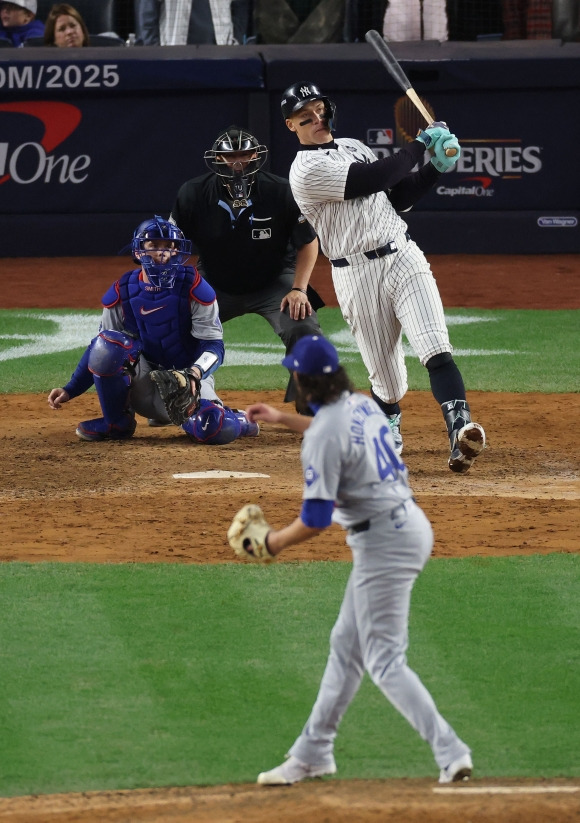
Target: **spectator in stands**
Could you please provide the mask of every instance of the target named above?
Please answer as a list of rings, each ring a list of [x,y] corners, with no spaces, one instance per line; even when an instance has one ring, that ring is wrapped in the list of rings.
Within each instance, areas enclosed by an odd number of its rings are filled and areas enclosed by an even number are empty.
[[[36,37],[42,37],[44,32],[44,23],[36,19],[37,7],[37,0],[15,0],[15,2],[0,2],[0,38],[10,41],[14,47],[21,47],[25,40]]]
[[[383,34],[390,40],[399,42],[404,41],[434,40],[443,41],[448,40],[448,30],[446,4],[446,0],[389,0],[383,23]]]
[[[344,38],[345,16],[346,4],[345,0],[254,0],[254,25],[258,43],[291,43],[296,44],[342,42]]]
[[[46,21],[44,36],[45,43],[58,47],[83,47],[89,45],[89,33],[86,25],[80,13],[73,7],[65,3],[52,6]]]
[[[503,40],[521,39],[552,39],[552,0],[502,0],[503,22],[504,27]]]
[[[232,19],[231,0],[176,0],[135,0],[135,11],[137,43],[145,45],[167,45],[210,44],[227,45],[236,43]]]

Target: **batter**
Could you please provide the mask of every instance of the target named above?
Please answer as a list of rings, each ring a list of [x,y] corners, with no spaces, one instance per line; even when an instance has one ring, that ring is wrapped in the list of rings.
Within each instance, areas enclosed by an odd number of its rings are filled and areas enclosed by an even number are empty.
[[[453,358],[439,291],[425,256],[410,236],[400,213],[409,210],[460,157],[459,145],[444,123],[434,123],[394,156],[378,160],[372,151],[360,141],[348,138],[332,139],[335,105],[311,82],[291,85],[283,94],[282,111],[287,127],[297,135],[301,147],[288,175],[296,203],[317,234],[322,251],[331,261],[334,288],[341,311],[355,338],[370,378],[372,396],[388,418],[399,455],[403,449],[400,402],[408,387],[402,339],[403,330],[420,361],[428,370],[432,392],[443,412],[450,443],[449,467],[454,472],[466,473],[485,446],[484,428],[472,421],[462,376]],[[426,148],[434,153],[430,161],[413,174],[412,169],[423,161]],[[451,143],[456,149],[455,157],[447,157],[444,151]]]
[[[429,558],[433,543],[432,527],[415,501],[408,483],[406,467],[396,453],[392,431],[380,407],[368,396],[355,392],[331,342],[319,336],[302,337],[282,363],[294,372],[298,395],[313,408],[314,418],[286,414],[264,404],[251,405],[246,411],[249,420],[281,423],[304,434],[301,457],[304,476],[303,503],[300,516],[286,528],[267,531],[265,546],[269,555],[275,556],[287,546],[307,540],[335,521],[347,531],[347,542],[353,553],[353,565],[340,612],[330,638],[330,653],[317,698],[306,725],[281,765],[258,776],[258,784],[287,785],[307,778],[336,773],[334,743],[339,723],[360,685],[365,669],[382,693],[430,746],[440,770],[439,783],[468,779],[472,771],[471,751],[439,713],[430,694],[406,661],[410,599],[413,584]]]

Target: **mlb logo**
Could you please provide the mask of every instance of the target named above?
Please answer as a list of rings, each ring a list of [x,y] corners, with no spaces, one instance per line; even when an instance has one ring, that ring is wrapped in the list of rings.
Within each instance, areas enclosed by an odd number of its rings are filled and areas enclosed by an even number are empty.
[[[260,240],[271,239],[271,228],[262,228],[260,229],[252,229],[252,239]]]
[[[367,129],[367,145],[370,146],[393,145],[393,129],[387,128],[383,129]]]

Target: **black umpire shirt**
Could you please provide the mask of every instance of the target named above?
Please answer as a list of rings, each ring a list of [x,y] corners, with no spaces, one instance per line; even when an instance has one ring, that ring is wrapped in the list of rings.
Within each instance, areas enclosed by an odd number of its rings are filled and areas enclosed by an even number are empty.
[[[214,288],[230,294],[246,294],[265,288],[286,270],[293,268],[297,249],[311,242],[317,235],[302,215],[293,197],[288,180],[267,172],[259,171],[255,176],[246,208],[232,210],[228,192],[215,173],[211,172],[184,183],[179,190],[171,214],[172,218],[187,238],[191,240],[196,254],[200,256],[199,269]]]

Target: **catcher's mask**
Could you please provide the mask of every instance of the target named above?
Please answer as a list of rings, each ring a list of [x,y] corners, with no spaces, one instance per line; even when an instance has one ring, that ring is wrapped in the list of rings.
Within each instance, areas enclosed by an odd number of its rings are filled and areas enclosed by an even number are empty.
[[[236,126],[229,126],[214,142],[211,149],[205,152],[204,159],[208,168],[220,177],[221,181],[226,187],[231,198],[235,200],[247,200],[256,175],[259,170],[266,162],[268,151],[267,147],[259,142],[251,133]]]
[[[185,238],[182,231],[173,223],[155,214],[156,216],[143,222],[135,229],[131,246],[133,256],[143,267],[152,285],[159,288],[172,288],[178,271],[191,255],[191,241]],[[167,243],[157,243],[155,248],[147,248],[146,243],[150,240],[163,240]]]
[[[323,94],[317,85],[308,81],[304,81],[293,84],[284,91],[281,103],[281,110],[284,121],[290,118],[306,104],[312,101],[320,100],[324,103],[325,109],[325,117],[330,131],[336,131],[336,107],[333,101]]]

